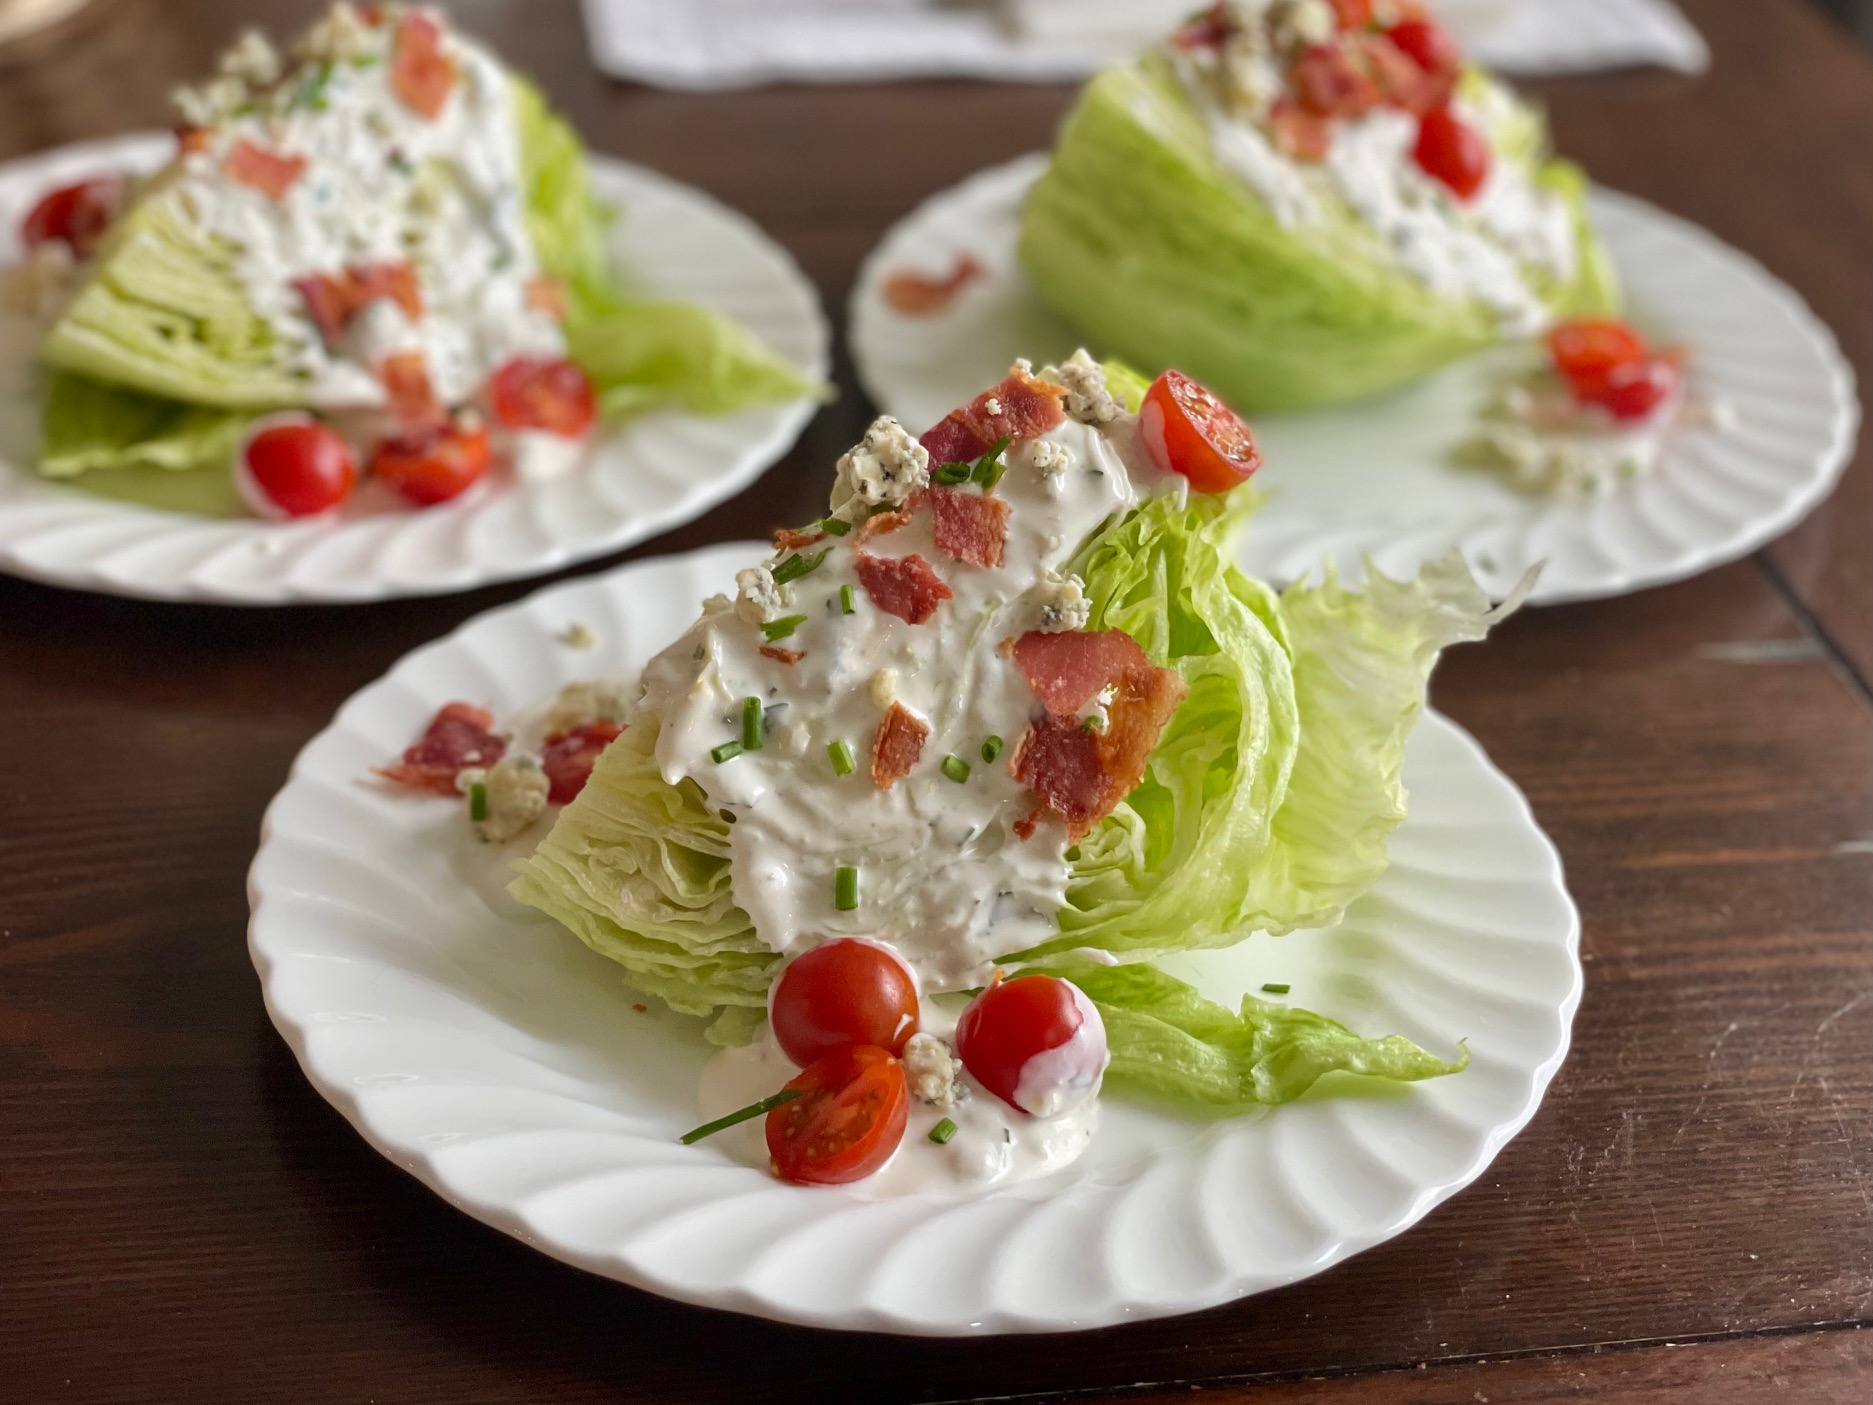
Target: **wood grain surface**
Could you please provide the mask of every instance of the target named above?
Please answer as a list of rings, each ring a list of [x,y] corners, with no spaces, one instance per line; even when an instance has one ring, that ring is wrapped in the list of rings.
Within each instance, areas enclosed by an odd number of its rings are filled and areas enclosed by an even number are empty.
[[[244,876],[262,811],[297,751],[346,697],[415,646],[531,585],[363,608],[244,611],[144,605],[0,581],[0,1401],[833,1402],[1188,1398],[1239,1405],[1572,1400],[1712,1404],[1865,1401],[1873,1390],[1873,1205],[1873,470],[1865,436],[1841,491],[1803,526],[1751,560],[1627,599],[1527,613],[1441,669],[1435,695],[1523,788],[1561,849],[1584,919],[1588,984],[1571,1054],[1539,1115],[1478,1183],[1406,1235],[1309,1282],[1194,1317],[1063,1338],[947,1343],[817,1334],[669,1304],[558,1265],[458,1214],[369,1149],[308,1086],[267,1021],[244,946]],[[1686,0],[1718,55],[1710,76],[1627,74],[1542,83],[1562,145],[1601,178],[1705,224],[1789,280],[1837,330],[1864,384],[1873,379],[1873,64],[1796,0]],[[649,163],[744,208],[797,254],[838,315],[860,259],[891,220],[969,171],[1044,144],[1069,90],[934,83],[689,97],[607,83],[590,68],[572,0],[478,0],[452,8],[543,81],[596,148]],[[0,52],[0,157],[166,121],[164,97],[244,21],[290,29],[318,6],[281,0],[98,0],[73,23]],[[841,363],[842,396],[753,490],[636,555],[746,536],[805,516],[869,414]]]

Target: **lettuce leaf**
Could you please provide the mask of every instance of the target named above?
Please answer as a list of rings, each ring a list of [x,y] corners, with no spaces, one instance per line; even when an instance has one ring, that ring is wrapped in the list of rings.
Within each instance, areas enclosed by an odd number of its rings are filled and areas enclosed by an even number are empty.
[[[1301,231],[1284,226],[1251,188],[1217,164],[1204,120],[1164,61],[1154,55],[1093,78],[1061,130],[1051,164],[1027,198],[1020,237],[1020,260],[1033,285],[1103,355],[1117,355],[1150,374],[1173,364],[1207,384],[1244,412],[1293,409],[1370,395],[1404,384],[1499,340],[1496,318],[1478,302],[1438,295],[1400,268],[1378,235],[1338,202],[1325,201],[1324,220]],[[1521,159],[1578,210],[1582,273],[1569,287],[1535,277],[1538,291],[1557,312],[1612,310],[1617,300],[1609,266],[1585,216],[1584,180],[1561,163],[1540,164],[1546,131],[1529,109],[1514,109],[1524,117],[1498,159]]]
[[[48,376],[42,405],[40,470],[46,477],[67,478],[98,471],[148,469],[171,473],[203,467],[226,468],[249,420],[248,414],[159,397],[99,382],[73,373],[53,370]]]
[[[1102,966],[1085,963],[1057,963],[1046,970],[1074,981],[1094,1002],[1104,1021],[1111,1058],[1107,1084],[1217,1115],[1298,1099],[1328,1072],[1346,1072],[1397,1081],[1415,1081],[1461,1072],[1470,1061],[1467,1049],[1447,1063],[1400,1036],[1365,1039],[1325,1016],[1245,995],[1237,1013],[1203,998],[1190,986],[1148,965]]]
[[[765,1016],[766,991],[777,956],[761,943],[730,891],[727,826],[693,781],[670,787],[661,777],[654,759],[658,725],[651,717],[635,723],[603,752],[580,796],[566,807],[534,853],[519,863],[509,890],[515,898],[558,920],[594,950],[622,964],[635,988],[683,1013],[715,1017],[706,1034],[717,1043],[746,1043]]]

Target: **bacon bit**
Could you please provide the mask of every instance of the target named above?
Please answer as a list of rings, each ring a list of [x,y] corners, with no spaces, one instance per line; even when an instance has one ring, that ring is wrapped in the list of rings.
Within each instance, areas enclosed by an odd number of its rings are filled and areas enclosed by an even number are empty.
[[[407,261],[352,265],[346,270],[352,289],[354,310],[360,310],[374,300],[383,299],[395,302],[411,320],[419,320],[424,313],[420,288],[413,264]]]
[[[774,533],[773,539],[776,550],[802,550],[826,539],[826,533],[822,531],[804,532],[783,527]]]
[[[211,144],[213,134],[211,129],[199,127],[179,127],[174,130],[180,153],[197,153],[207,150]]]
[[[393,415],[405,424],[418,424],[439,418],[441,407],[434,393],[427,371],[426,358],[421,351],[405,351],[389,355],[378,366],[378,377],[386,390]]]
[[[972,460],[989,450],[1002,437],[1018,442],[1039,437],[1063,423],[1065,388],[1016,368],[999,384],[953,412],[920,438],[933,467]]]
[[[505,752],[508,740],[491,732],[492,716],[487,710],[462,702],[451,702],[436,714],[419,740],[405,751],[399,764],[375,769],[375,774],[407,787],[452,797],[457,794],[455,780],[463,768],[492,766]]]
[[[284,155],[271,151],[243,138],[229,151],[222,168],[231,179],[255,189],[277,202],[287,193],[303,174],[308,164],[307,158],[295,155]]]
[[[888,276],[884,289],[884,298],[893,309],[907,316],[933,316],[949,307],[969,283],[983,276],[985,269],[971,254],[963,253],[958,256],[950,274],[938,278],[904,269]]]
[[[1113,682],[1105,732],[1088,732],[1077,718],[1048,714],[1030,724],[1011,763],[1012,774],[1033,792],[1041,807],[1066,821],[1069,843],[1080,840],[1139,784],[1160,734],[1187,690],[1176,671],[1148,666],[1128,668]],[[1030,815],[1025,838],[1032,834],[1035,816]]]
[[[349,278],[344,275],[313,274],[303,278],[292,280],[292,286],[302,297],[308,315],[320,332],[323,341],[329,344],[337,340],[355,309],[351,306]]]
[[[804,652],[769,645],[759,647],[758,652],[762,656],[789,666],[795,665],[805,657]]]
[[[1218,4],[1211,9],[1192,18],[1173,34],[1171,42],[1185,51],[1220,47],[1234,32],[1234,25],[1224,4]]]
[[[1358,117],[1380,105],[1384,98],[1380,86],[1358,61],[1352,50],[1338,43],[1309,47],[1291,65],[1287,77],[1288,85],[1303,109],[1323,117]]]
[[[1290,98],[1284,97],[1275,101],[1268,113],[1277,148],[1297,160],[1313,163],[1323,162],[1330,152],[1332,137],[1332,120],[1304,110]]]
[[[1353,41],[1366,69],[1373,79],[1385,101],[1420,116],[1442,105],[1454,91],[1461,70],[1429,72],[1385,34],[1369,33],[1356,36]]]
[[[927,502],[932,511],[935,546],[950,557],[984,567],[1000,567],[1003,563],[1008,530],[1008,505],[1003,499],[982,493],[944,486],[935,486],[919,491],[912,499],[913,511],[918,502]]]
[[[911,624],[921,624],[931,617],[941,601],[952,598],[952,592],[923,557],[916,554],[901,558],[878,557],[861,551],[855,555],[854,569],[869,597],[878,608]]]
[[[894,700],[879,725],[874,736],[870,765],[871,777],[880,789],[889,790],[896,780],[909,774],[919,759],[930,730],[928,724]]]
[[[1082,708],[1127,671],[1150,668],[1149,659],[1140,645],[1125,631],[1115,629],[1097,632],[1029,632],[1005,645],[1047,711],[1055,716],[1075,719]]]
[[[527,281],[524,292],[525,306],[557,321],[564,321],[568,312],[568,294],[564,283],[559,279],[546,275],[536,275]]]
[[[597,721],[548,735],[541,754],[542,767],[549,781],[549,802],[557,804],[569,804],[583,789],[600,755],[609,744],[622,734],[623,726],[606,721]]]
[[[874,513],[860,524],[853,539],[855,547],[862,545],[873,537],[889,534],[908,524],[911,514],[909,507],[901,511],[883,511]]]
[[[394,40],[389,79],[392,90],[405,105],[426,119],[433,120],[440,114],[455,83],[455,68],[441,50],[442,30],[436,22],[418,10],[403,14]]]
[[[1046,805],[1036,805],[1024,818],[1013,823],[1011,828],[1017,838],[1024,842],[1030,839],[1037,830],[1040,822],[1047,813]]]

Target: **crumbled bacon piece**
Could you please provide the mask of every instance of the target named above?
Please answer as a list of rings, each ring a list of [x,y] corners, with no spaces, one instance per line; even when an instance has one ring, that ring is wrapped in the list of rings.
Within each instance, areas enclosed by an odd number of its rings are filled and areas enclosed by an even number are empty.
[[[931,467],[977,459],[1004,436],[1015,443],[1039,437],[1063,423],[1065,387],[1039,379],[1017,367],[999,384],[953,412],[922,436],[920,441],[929,454]]]
[[[555,733],[546,738],[541,755],[541,764],[549,782],[549,802],[557,804],[569,804],[583,789],[601,753],[624,729],[618,724],[600,720]]]
[[[912,511],[921,503],[927,503],[932,512],[934,541],[937,549],[954,558],[984,567],[1002,566],[1008,531],[1008,505],[1003,499],[978,492],[943,486],[934,486],[920,491],[912,498]]]
[[[455,73],[452,63],[441,51],[441,27],[421,11],[409,11],[402,15],[394,41],[389,78],[391,89],[404,104],[424,118],[433,120],[440,114],[454,85]]]
[[[525,304],[530,309],[558,321],[564,321],[568,311],[568,298],[565,284],[559,279],[544,274],[534,276],[527,281],[524,293]]]
[[[282,155],[244,138],[235,144],[224,160],[223,169],[231,179],[257,190],[276,202],[282,199],[303,174],[308,164],[307,158],[296,155]]]
[[[889,790],[896,780],[909,774],[919,759],[930,730],[928,724],[895,700],[879,724],[874,737],[869,772],[878,788]]]
[[[903,511],[878,511],[873,513],[860,524],[853,540],[856,548],[874,537],[893,533],[910,522],[910,509],[908,505]]]
[[[947,308],[969,283],[983,276],[984,268],[971,254],[963,253],[958,256],[951,271],[945,276],[935,277],[910,270],[901,270],[886,277],[883,293],[886,302],[899,313],[910,316],[933,315]]]
[[[385,358],[378,367],[378,376],[386,391],[392,413],[399,421],[406,423],[423,423],[441,416],[441,407],[433,391],[424,354],[415,350],[395,353]]]
[[[824,540],[827,534],[822,530],[802,531],[793,529],[783,528],[774,532],[773,541],[776,550],[803,550]]]
[[[1356,37],[1359,55],[1385,101],[1420,116],[1446,103],[1454,89],[1461,70],[1429,71],[1384,33],[1366,33]]]
[[[1043,704],[1044,714],[1029,725],[1011,763],[1012,774],[1032,791],[1040,807],[1066,821],[1070,841],[1079,840],[1141,782],[1149,755],[1187,689],[1176,670],[1152,666],[1140,645],[1121,630],[1093,633],[1029,633],[1012,642],[1010,651]],[[1081,708],[1109,689],[1104,731],[1090,731],[1077,715]],[[1015,830],[1024,839],[1032,835],[1039,818],[1032,813]]]
[[[294,280],[292,285],[304,300],[308,315],[328,344],[336,341],[362,309],[378,298],[395,302],[411,320],[420,319],[424,309],[415,267],[408,261],[353,265],[332,274],[321,273]]]
[[[762,656],[789,666],[795,665],[805,657],[804,652],[768,645],[759,647],[758,653]]]
[[[878,557],[861,551],[855,554],[854,569],[869,598],[880,609],[912,624],[921,624],[931,617],[941,601],[952,598],[952,592],[924,558],[916,554],[901,558]]]
[[[405,751],[399,763],[376,769],[376,774],[401,785],[454,797],[456,776],[463,768],[492,766],[506,751],[507,739],[491,732],[492,716],[487,710],[462,702],[451,702],[436,714],[419,740]]]
[[[1380,105],[1384,96],[1379,85],[1349,46],[1336,43],[1310,47],[1300,54],[1288,71],[1288,84],[1302,107],[1312,113],[1327,117],[1359,117]]]
[[[1291,99],[1284,97],[1273,102],[1269,112],[1269,120],[1277,147],[1286,154],[1302,161],[1317,163],[1324,161],[1330,152],[1332,140],[1332,120],[1304,109]]]

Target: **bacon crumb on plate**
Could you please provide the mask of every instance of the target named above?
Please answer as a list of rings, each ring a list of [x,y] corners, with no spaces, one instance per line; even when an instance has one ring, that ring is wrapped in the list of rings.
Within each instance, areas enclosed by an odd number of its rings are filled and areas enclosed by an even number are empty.
[[[911,316],[933,315],[948,308],[968,284],[984,275],[984,268],[971,254],[963,253],[958,256],[952,270],[945,276],[935,277],[910,270],[901,270],[888,276],[884,288],[884,299],[896,312]]]
[[[489,711],[460,701],[446,704],[434,717],[419,740],[405,751],[399,764],[376,769],[376,774],[403,786],[453,797],[457,773],[468,767],[489,767],[501,759],[507,747],[506,739],[490,731],[493,719]]]
[[[855,554],[854,569],[869,598],[878,608],[911,624],[922,624],[934,614],[941,601],[952,598],[952,592],[923,557],[916,554],[901,558],[880,557],[860,551]]]
[[[930,733],[929,725],[898,702],[893,701],[874,734],[869,772],[878,788],[889,790],[896,780],[909,774],[919,759],[925,742]]]
[[[541,755],[541,764],[550,784],[548,799],[552,803],[566,805],[581,792],[603,750],[624,731],[619,724],[600,720],[555,733],[546,739]]]

